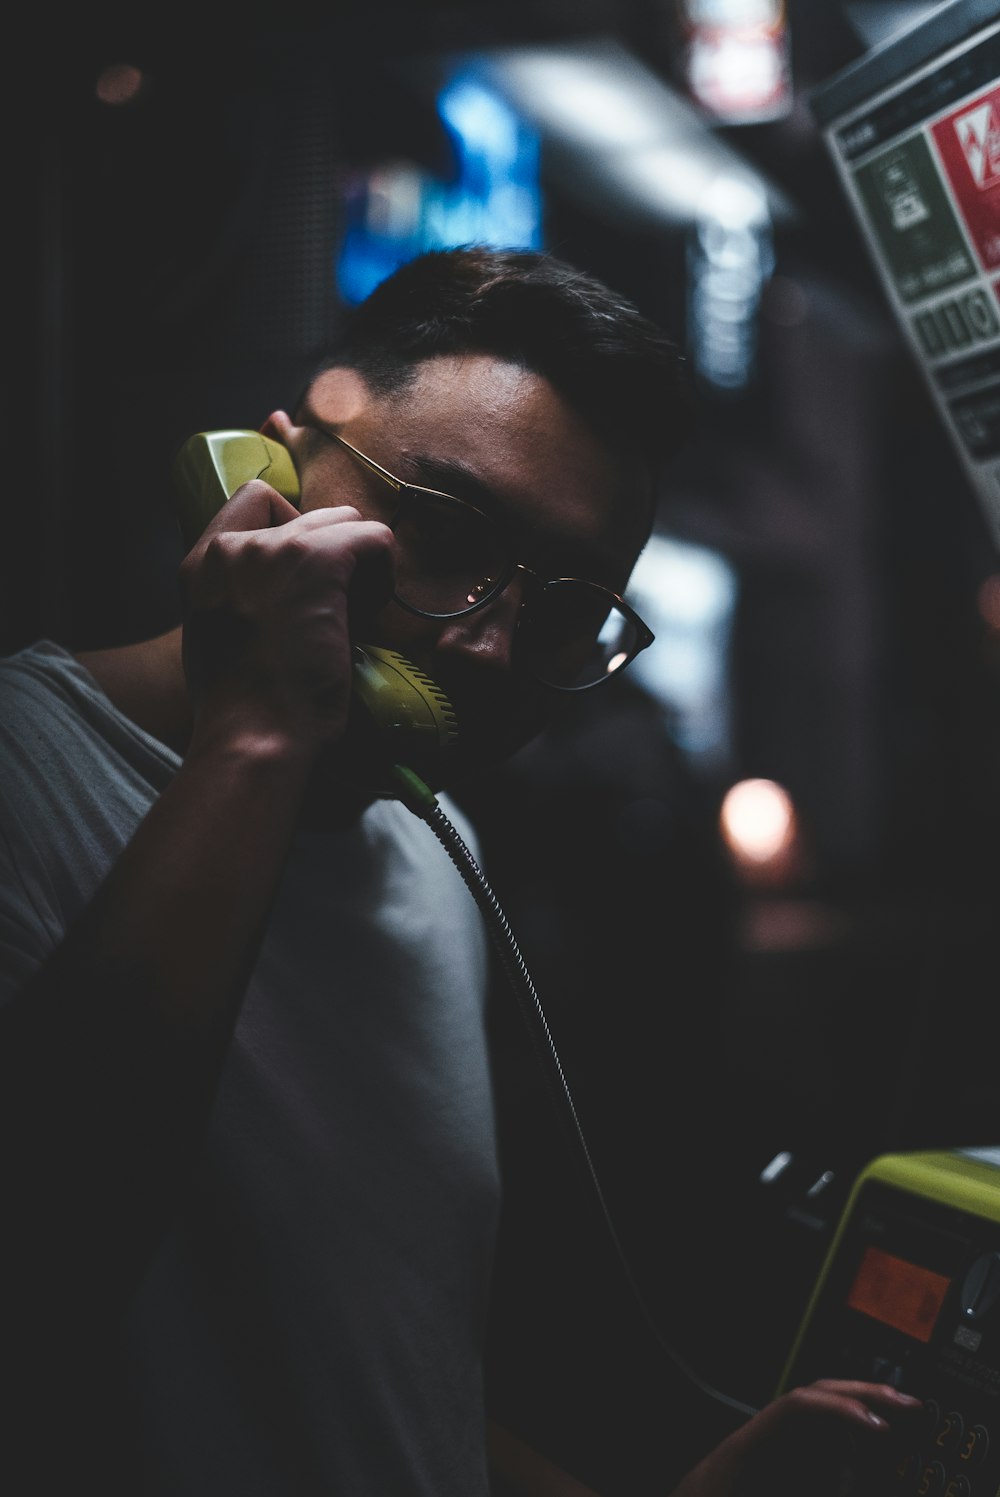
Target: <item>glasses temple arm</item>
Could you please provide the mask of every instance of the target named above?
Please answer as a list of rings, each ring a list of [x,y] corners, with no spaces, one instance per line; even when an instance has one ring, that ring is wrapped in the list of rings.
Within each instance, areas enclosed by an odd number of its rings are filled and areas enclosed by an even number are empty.
[[[401,492],[407,485],[369,457],[354,447],[319,418],[314,416],[311,423],[350,454],[368,470],[391,486],[395,492]]]

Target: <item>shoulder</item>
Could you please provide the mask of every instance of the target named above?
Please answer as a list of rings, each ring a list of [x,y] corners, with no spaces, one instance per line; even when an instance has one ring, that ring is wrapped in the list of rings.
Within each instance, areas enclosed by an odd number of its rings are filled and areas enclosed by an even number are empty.
[[[70,651],[54,641],[46,638],[42,638],[9,654],[0,657],[0,680],[3,684],[24,685],[33,682],[44,686],[68,677],[92,682],[92,679]]]
[[[51,640],[44,639],[0,659],[0,751],[7,773],[18,763],[35,776],[46,766],[65,759],[71,767],[75,755],[88,756],[86,745],[97,746],[131,760],[155,761],[172,771],[178,762],[175,754],[121,711],[83,660]]]
[[[101,699],[103,694],[97,681],[67,649],[50,640],[42,639],[0,659],[0,689],[4,703],[3,723],[10,730],[15,724],[11,714],[21,719],[26,715],[42,716],[59,714],[60,708],[71,711],[75,705]]]

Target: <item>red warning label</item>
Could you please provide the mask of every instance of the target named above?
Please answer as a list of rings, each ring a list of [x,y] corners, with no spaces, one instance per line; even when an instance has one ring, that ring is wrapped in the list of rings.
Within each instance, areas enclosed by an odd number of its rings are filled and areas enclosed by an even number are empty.
[[[1000,87],[994,87],[990,92],[956,110],[933,126],[934,140],[973,244],[984,268],[990,271],[1000,266]]]

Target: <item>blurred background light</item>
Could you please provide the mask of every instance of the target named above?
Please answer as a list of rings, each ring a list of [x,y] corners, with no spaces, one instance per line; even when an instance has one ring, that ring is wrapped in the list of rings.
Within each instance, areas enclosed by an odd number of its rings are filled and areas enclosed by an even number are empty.
[[[653,644],[638,656],[629,673],[662,707],[672,736],[698,770],[716,769],[725,763],[731,750],[729,664],[730,640],[737,595],[736,572],[722,556],[707,547],[661,535],[653,535],[642,554],[630,581],[629,596],[656,636]]]
[[[493,49],[472,54],[494,88],[541,136],[550,178],[599,215],[620,224],[622,214],[666,226],[687,223],[699,209],[702,196],[719,176],[744,176],[764,193],[772,219],[790,222],[795,216],[789,197],[713,129],[701,111],[616,38],[606,37],[546,46]],[[424,62],[427,75],[433,77],[433,64]]]
[[[101,70],[95,85],[95,95],[102,103],[112,106],[128,105],[137,99],[145,86],[145,76],[139,68],[129,63],[110,64]]]
[[[680,8],[684,81],[691,97],[722,124],[753,124],[780,118],[790,111],[792,102],[789,31],[784,0],[681,0]]]
[[[791,796],[785,788],[773,780],[765,778],[750,778],[733,785],[726,793],[720,809],[720,829],[726,846],[738,870],[752,872],[769,870],[776,874],[786,868],[794,853],[798,835],[797,816]]]
[[[657,144],[630,152],[619,162],[618,179],[620,187],[625,187],[652,210],[658,211],[668,218],[687,219],[698,217],[704,210],[704,203],[719,175],[718,162],[686,145]]]
[[[775,263],[767,198],[761,189],[745,176],[718,176],[702,195],[699,212],[689,235],[688,274],[688,328],[690,353],[696,374],[702,383],[721,391],[734,392],[746,388],[753,376],[756,358],[758,313],[765,284]]]
[[[437,113],[451,141],[455,165],[453,180],[444,181],[412,163],[400,160],[356,175],[345,204],[345,228],[339,248],[336,275],[339,291],[347,303],[358,303],[389,273],[418,253],[475,242],[502,248],[539,249],[543,242],[538,136],[471,66],[458,70],[441,87],[436,100]]]
[[[646,89],[631,87],[614,66],[614,59],[595,53],[577,55],[558,49],[547,51],[527,49],[506,54],[497,60],[497,69],[502,71],[505,88],[535,114],[544,113],[549,130],[572,137],[583,148],[633,150],[657,140],[662,132],[659,117]]]

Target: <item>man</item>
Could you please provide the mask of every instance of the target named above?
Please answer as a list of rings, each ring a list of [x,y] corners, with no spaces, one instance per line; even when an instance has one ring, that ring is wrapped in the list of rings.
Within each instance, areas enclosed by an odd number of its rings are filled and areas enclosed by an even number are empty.
[[[601,683],[648,638],[620,595],[652,525],[655,459],[672,447],[689,418],[672,347],[630,307],[590,278],[543,256],[466,251],[423,257],[383,284],[356,314],[292,414],[274,412],[261,430],[291,452],[302,492],[297,509],[261,480],[243,484],[194,544],[181,569],[184,626],[149,642],[74,656],[46,641],[5,663],[2,934],[4,978],[5,1353],[18,1375],[8,1445],[26,1464],[18,1492],[62,1492],[70,1473],[113,1493],[225,1497],[486,1496],[481,1354],[499,1191],[484,1013],[486,941],[468,893],[427,827],[372,785],[352,689],[353,642],[397,650],[445,691],[460,733],[430,778],[463,775],[517,749],[539,731],[560,692]],[[835,1385],[769,1409],[690,1478],[698,1495],[725,1493],[763,1436],[817,1410],[836,1426],[873,1428],[871,1407],[895,1413],[903,1404],[890,1390]]]

